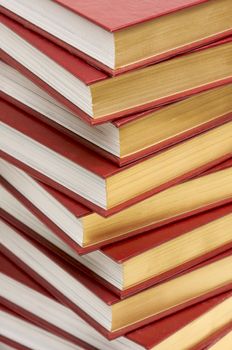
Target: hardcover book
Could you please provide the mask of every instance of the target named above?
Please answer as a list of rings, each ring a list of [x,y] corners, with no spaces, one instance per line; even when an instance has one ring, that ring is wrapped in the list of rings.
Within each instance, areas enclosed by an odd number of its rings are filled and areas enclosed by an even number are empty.
[[[201,301],[218,294],[231,290],[232,281],[231,277],[232,257],[230,250],[195,267],[163,283],[158,284],[126,299],[121,300],[114,294],[78,269],[36,242],[17,229],[2,220],[1,225],[1,233],[2,252],[9,257],[42,285],[60,301],[72,309],[109,339],[114,339],[128,332]]]
[[[29,0],[2,0],[2,12],[15,19],[25,26],[39,33],[73,53],[111,74],[115,75],[134,68],[150,64],[190,50],[213,41],[231,33],[230,13],[232,9],[230,0],[215,0],[211,1],[201,0],[188,0],[164,1],[160,0],[132,1],[113,0],[89,1],[80,0],[76,1],[66,0],[48,1],[33,0],[33,6]]]
[[[218,166],[209,170],[208,173],[161,192],[108,218],[105,218],[89,210],[77,202],[54,189],[34,179],[26,173],[8,162],[4,160],[0,160],[1,173],[6,186],[19,199],[42,221],[63,240],[79,253],[85,253],[112,242],[142,233],[175,221],[227,203],[231,203],[232,197],[231,187],[232,171],[232,158]]]
[[[3,157],[11,159],[34,176],[79,201],[103,216],[109,216],[148,197],[194,176],[221,162],[231,156],[232,142],[232,121],[226,123],[167,149],[121,168],[55,129],[21,110],[2,100],[1,131],[2,129],[1,146]]]
[[[232,53],[232,36],[223,39],[194,51],[161,63],[127,73],[113,78],[89,65],[62,48],[6,17],[2,15],[1,19],[2,59],[28,77],[76,114],[91,124],[99,123],[135,113],[142,112],[161,105],[166,104],[205,90],[232,82],[232,70],[230,58]]]
[[[231,0],[68,0],[0,0],[0,33],[1,39],[0,62],[0,99],[1,119],[0,158],[0,350],[232,350],[232,103],[232,43]]]
[[[3,98],[28,113],[59,130],[98,153],[111,160],[121,166],[125,165],[172,145],[231,120],[232,120],[232,107],[231,103],[232,83],[200,93],[178,102],[169,105],[165,107],[137,114],[97,126],[90,126],[75,115],[43,90],[10,66],[0,61],[1,81],[1,88]]]
[[[32,323],[46,330],[75,344],[79,345],[86,342],[95,349],[104,350],[159,350],[166,349],[171,346],[175,350],[180,350],[179,346],[179,342],[190,349],[194,350],[196,345],[198,350],[217,340],[226,334],[230,325],[231,319],[231,291],[219,295],[178,312],[172,315],[143,327],[136,331],[127,334],[109,342],[109,341],[71,310],[61,304],[38,284],[14,264],[3,255],[1,261],[2,272],[0,276],[2,287],[0,293],[3,306],[20,315]],[[50,311],[49,313],[44,309],[45,304]]]
[[[122,298],[126,297],[173,276],[199,263],[227,250],[232,248],[232,203],[202,213],[176,222],[123,241],[103,247],[99,250],[82,256],[72,249],[72,246],[63,241],[28,209],[24,206],[22,201],[13,196],[7,188],[2,186],[0,190],[1,198],[1,216],[28,235],[63,258],[70,263],[79,268],[97,280]],[[182,255],[178,254],[181,249]]]

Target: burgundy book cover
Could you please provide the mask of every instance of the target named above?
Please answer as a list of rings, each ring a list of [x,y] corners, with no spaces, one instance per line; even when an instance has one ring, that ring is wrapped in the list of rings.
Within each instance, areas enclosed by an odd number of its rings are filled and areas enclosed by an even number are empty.
[[[196,297],[181,304],[173,307],[165,311],[135,323],[134,324],[112,332],[103,327],[73,302],[55,288],[31,268],[21,259],[16,256],[13,252],[6,247],[2,245],[1,252],[5,255],[17,265],[21,268],[46,289],[63,304],[70,308],[86,321],[99,331],[103,335],[109,339],[114,339],[131,331],[141,327],[159,319],[174,313],[184,308],[202,301],[206,299],[227,291],[231,289],[232,285],[229,283],[199,297]],[[18,230],[14,227],[12,227],[15,232],[36,248],[40,250],[40,252],[57,264],[80,283],[84,285],[87,289],[93,293],[107,305],[112,305],[120,301],[119,297],[117,296],[105,287],[98,283],[87,275],[55,254],[27,236],[23,232]],[[219,260],[231,256],[231,250],[228,251],[208,260],[185,272],[179,275],[180,276]]]
[[[75,104],[71,102],[51,86],[34,74],[21,63],[19,62],[2,50],[1,55],[1,59],[19,71],[51,95],[75,114],[90,124],[98,124],[108,120],[112,120],[121,117],[146,110],[169,103],[205,90],[231,82],[232,78],[227,78],[215,81],[189,90],[183,91],[174,95],[168,96],[144,105],[137,106],[132,108],[108,115],[106,115],[96,119],[92,118],[82,110]],[[53,43],[17,23],[4,15],[0,15],[1,22],[8,27],[41,52],[47,56],[86,85],[91,85],[97,82],[107,79],[112,79],[100,70],[96,69],[74,55]],[[208,49],[215,46],[226,44],[232,40],[231,36],[195,50],[196,51]]]
[[[79,0],[74,2],[71,0],[56,0],[60,5],[98,25],[109,32],[115,32],[135,25],[144,22],[155,19],[168,14],[206,2],[208,0],[169,0],[164,2],[160,0],[149,0],[145,2],[131,0],[126,2],[122,0],[114,0],[109,3],[107,0],[95,1],[87,1]],[[229,30],[224,33],[219,33],[209,37],[188,44],[149,58],[143,60],[118,69],[113,69],[74,47],[35,25],[24,18],[14,13],[3,6],[0,11],[20,23],[24,26],[36,32],[75,55],[111,75],[117,75],[142,66],[146,66],[194,49],[201,46],[209,44],[211,42],[218,40],[231,33]]]
[[[148,350],[153,348],[155,346],[180,330],[184,327],[205,314],[224,301],[232,296],[232,291],[228,291],[206,300],[202,302],[186,308],[174,314],[151,323],[148,325],[127,334],[124,337],[141,346]],[[81,344],[80,339],[50,323],[25,309],[21,306],[13,303],[5,298],[1,298],[2,304],[9,309],[27,319],[31,322],[43,328],[76,344]],[[6,256],[2,255],[0,259],[1,263],[1,271],[2,273],[35,291],[53,300],[58,301],[52,296],[46,290],[10,260]],[[204,346],[212,342],[217,337],[225,333],[228,327],[227,326],[214,333],[208,337],[201,343],[202,347],[197,346],[197,350],[203,349]]]
[[[145,158],[121,168],[72,139],[40,121],[5,101],[2,101],[1,106],[2,112],[1,121],[11,127],[55,152],[76,164],[105,180],[118,173],[122,172],[126,169],[135,167],[140,162],[148,163],[153,154]],[[231,153],[227,153],[222,157],[210,161],[197,168],[191,170],[154,188],[148,190],[128,200],[109,209],[105,209],[91,202],[77,193],[65,187],[54,180],[36,170],[6,153],[2,151],[2,157],[12,162],[33,176],[71,197],[101,215],[106,217],[122,210],[159,192],[193,177],[231,157]]]
[[[44,115],[28,106],[28,105],[3,92],[0,92],[0,96],[5,100],[34,117],[35,117],[72,138],[79,143],[85,146],[121,167],[127,165],[140,159],[150,155],[158,152],[168,147],[172,146],[176,144],[210,129],[221,125],[232,120],[232,113],[221,115],[217,118],[202,124],[184,132],[169,138],[157,144],[132,154],[122,158],[120,158],[110,153],[87,140],[61,125],[48,118]],[[157,108],[153,110],[135,114],[128,117],[117,119],[112,122],[114,126],[118,128],[145,116],[157,110],[157,111],[161,108]]]
[[[138,236],[129,238],[109,245],[101,248],[101,252],[114,261],[121,264],[134,257],[157,247],[162,244],[180,236],[220,218],[224,216],[232,213],[232,202],[220,207],[209,210],[164,226],[150,231]],[[1,208],[0,213],[3,218],[21,231],[58,255],[74,266],[88,274],[90,277],[94,277],[97,281],[111,290],[122,299],[137,293],[145,289],[172,277],[190,268],[227,250],[232,248],[232,242],[223,245],[209,252],[202,254],[195,258],[165,272],[124,290],[119,289],[86,267],[69,255],[44,238],[36,231],[32,229]],[[73,246],[68,239],[61,239],[73,250]],[[6,183],[3,183],[4,187],[14,195],[15,194]],[[61,237],[57,233],[53,231],[60,239]]]
[[[102,242],[97,243],[87,247],[82,247],[70,237],[55,223],[44,213],[38,208],[24,195],[6,180],[2,177],[1,182],[9,192],[13,195],[42,222],[50,228],[53,232],[55,234],[75,251],[79,254],[85,254],[97,249],[105,245],[137,235],[142,233],[144,235],[148,230],[160,228],[165,225],[174,223],[179,220],[185,219],[189,217],[217,207],[231,203],[232,198],[227,198],[219,202],[214,202],[209,205],[200,207],[191,211],[183,213],[165,220],[158,221],[152,225],[125,234],[115,238],[111,238]],[[44,184],[37,180],[33,179],[37,185],[41,186],[41,190],[45,190],[49,195],[66,209],[72,213],[75,217],[80,218],[93,213],[78,202],[51,187]],[[232,167],[232,158],[229,159],[216,166],[211,168],[207,171],[206,175]],[[206,174],[204,173],[198,176],[203,176]]]

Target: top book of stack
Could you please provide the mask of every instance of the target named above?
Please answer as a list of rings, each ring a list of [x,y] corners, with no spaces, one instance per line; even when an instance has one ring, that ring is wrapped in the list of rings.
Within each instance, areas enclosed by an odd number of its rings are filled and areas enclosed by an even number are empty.
[[[232,48],[232,35],[172,59],[140,69],[125,73],[116,77],[111,77],[80,59],[61,47],[53,43],[37,33],[26,28],[8,17],[1,15],[0,33],[2,49],[1,59],[20,72],[51,95],[59,102],[64,105],[76,115],[91,124],[97,124],[131,114],[140,112],[187,97],[199,92],[228,83],[232,81],[232,68],[231,64]],[[231,1],[226,12],[231,12],[230,7]]]
[[[136,0],[111,0],[75,0],[33,0],[1,0],[2,12],[67,49],[72,53],[84,59],[91,64],[103,70],[111,75],[116,75],[132,69],[154,63],[212,42],[231,34],[231,21],[229,9],[232,5],[231,0],[165,0],[148,0],[144,1]]]

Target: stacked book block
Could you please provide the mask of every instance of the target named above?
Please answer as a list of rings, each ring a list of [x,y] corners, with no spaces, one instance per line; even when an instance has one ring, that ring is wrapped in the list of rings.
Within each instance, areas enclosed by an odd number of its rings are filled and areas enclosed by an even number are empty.
[[[69,350],[73,349],[98,350],[228,350],[232,348],[232,74],[232,2],[228,0],[127,1],[117,0],[33,0],[1,0],[1,161],[1,268],[0,281],[1,315],[1,349]]]

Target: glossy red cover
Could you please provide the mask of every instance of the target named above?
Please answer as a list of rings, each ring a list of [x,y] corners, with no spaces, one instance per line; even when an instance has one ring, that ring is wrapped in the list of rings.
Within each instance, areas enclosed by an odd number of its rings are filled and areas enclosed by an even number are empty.
[[[153,108],[158,106],[163,105],[208,89],[228,83],[232,81],[232,77],[227,78],[211,82],[207,84],[188,90],[176,93],[175,95],[163,97],[156,101],[117,112],[110,115],[106,115],[96,119],[92,118],[84,112],[76,105],[72,103],[55,89],[36,76],[21,63],[17,61],[2,50],[1,59],[18,70],[46,91],[61,103],[63,104],[79,117],[91,124],[98,124],[108,120],[112,120],[127,115],[132,114]],[[82,81],[87,85],[95,83],[98,81],[112,78],[105,76],[107,75],[90,66],[79,59],[75,64],[75,58],[71,53],[52,43],[51,42],[8,18],[0,14],[0,18],[2,22],[19,35],[46,55],[57,62],[72,74]],[[229,37],[218,41],[218,42],[207,45],[198,50],[201,50],[216,46],[225,44],[231,41],[232,37]],[[58,55],[59,59],[55,59]]]
[[[1,106],[2,113],[1,117],[1,121],[6,124],[50,149],[73,162],[79,166],[104,179],[123,171],[130,167],[136,166],[136,163],[149,161],[149,158],[154,157],[154,155],[138,160],[138,161],[121,168],[79,143],[51,127],[45,124],[5,101],[2,101]],[[231,154],[226,154],[222,157],[208,163],[196,169],[192,169],[191,171],[158,186],[110,209],[104,209],[84,198],[75,192],[61,185],[57,182],[6,153],[1,151],[2,157],[12,162],[39,180],[57,189],[66,195],[74,199],[103,216],[108,216],[120,211],[159,192],[193,177],[201,173],[227,159],[231,157]]]
[[[232,291],[229,291],[195,305],[182,310],[174,314],[155,322],[151,323],[148,325],[126,335],[125,337],[134,342],[139,344],[145,349],[149,349],[158,344],[165,339],[203,315],[221,303],[232,295]],[[30,321],[47,330],[53,333],[77,344],[79,344],[80,340],[59,328],[49,323],[24,309],[18,305],[12,303],[6,299],[1,299],[2,303],[10,309],[26,318]],[[4,256],[1,256],[1,264],[2,272],[13,279],[25,285],[31,289],[43,294],[48,297],[54,300],[56,300],[38,284],[8,259]]]
[[[169,309],[162,313],[148,318],[144,320],[114,332],[108,331],[89,316],[74,303],[55,288],[47,281],[39,275],[14,254],[4,246],[1,248],[4,255],[5,255],[21,268],[45,288],[56,298],[62,303],[73,310],[100,332],[109,339],[113,339],[125,334],[126,333],[164,317],[191,305],[227,291],[232,289],[232,282],[200,297],[196,297],[182,304]],[[93,293],[105,303],[110,306],[120,301],[120,299],[114,294],[101,285],[78,269],[65,261],[61,258],[36,242],[14,227],[12,227],[17,233],[34,246],[63,269],[80,283],[84,285],[87,289]],[[230,250],[202,263],[191,269],[186,272],[187,273],[224,258],[231,255],[232,251]]]
[[[48,118],[44,115],[36,111],[12,97],[0,91],[0,96],[5,100],[17,107],[21,109],[32,116],[37,118],[61,132],[65,134],[86,147],[115,163],[121,167],[137,161],[143,158],[153,154],[199,134],[210,129],[221,125],[227,122],[232,120],[232,113],[229,113],[219,116],[213,120],[209,121],[175,136],[169,138],[155,145],[151,146],[147,148],[125,157],[121,158],[117,157],[76,134],[59,124]],[[113,122],[114,125],[118,128],[139,118],[150,113],[151,112],[147,112],[136,114],[126,118],[122,118]],[[157,108],[158,111],[161,108]]]
[[[64,48],[73,54],[82,58],[90,64],[97,67],[113,76],[127,72],[127,71],[159,62],[165,59],[168,59],[176,55],[181,54],[201,46],[206,45],[214,41],[219,40],[228,35],[232,34],[232,30],[216,34],[193,43],[190,43],[181,47],[175,48],[169,51],[120,68],[116,69],[112,69],[81,51],[33,24],[2,6],[0,11],[4,14],[20,23],[24,26],[38,33],[51,41]],[[148,5],[146,1],[146,8],[143,3],[145,2],[137,1],[134,13],[134,1],[133,4],[133,11],[131,11],[131,4],[123,2],[123,6],[119,10],[123,12],[123,16],[117,17],[117,18],[120,22],[125,19],[125,7],[130,12],[126,14],[130,17],[139,14],[140,21],[136,21],[136,23],[141,22],[141,14],[139,11],[139,7],[143,6],[143,10],[148,11],[149,18],[143,18],[142,21],[156,18],[181,9],[202,3],[208,0],[197,0],[199,1],[189,0],[188,3],[184,0],[179,2],[180,8],[174,1],[165,2],[165,9],[163,9],[164,3],[159,0],[158,5],[154,9],[154,0]],[[94,16],[98,22],[100,17],[96,17],[95,6],[99,11],[99,5],[101,9],[103,4],[105,8],[106,3],[99,2],[95,2],[95,5],[91,0],[90,7],[94,6],[94,11],[89,19],[95,23]],[[67,7],[77,13],[80,9],[80,14],[85,17],[83,10],[79,8],[79,4],[76,12],[74,9],[77,4],[72,2],[71,7]],[[114,0],[113,5],[114,7],[118,6],[118,1]],[[100,15],[106,17],[106,14],[104,10]],[[130,27],[135,22],[127,22]],[[106,5],[112,7],[112,1],[109,5],[108,1]],[[89,8],[85,15],[89,16]],[[113,30],[107,27],[104,29],[111,31]],[[87,6],[86,2],[82,2],[82,5]],[[111,17],[115,13],[110,12]],[[152,2],[152,10],[150,10],[151,6],[150,6]],[[152,15],[156,17],[151,17]],[[110,20],[110,25],[112,25]]]

